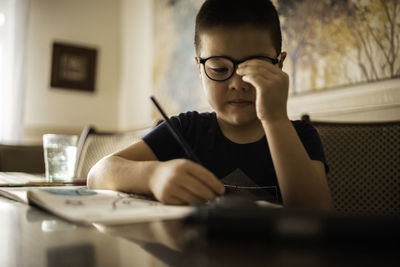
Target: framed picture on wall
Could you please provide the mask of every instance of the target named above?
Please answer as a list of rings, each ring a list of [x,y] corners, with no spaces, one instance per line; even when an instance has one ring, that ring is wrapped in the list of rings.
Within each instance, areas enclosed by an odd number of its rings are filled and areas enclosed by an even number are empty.
[[[51,79],[51,87],[71,89],[76,90],[93,92],[95,89],[95,77],[96,67],[97,49],[74,45],[55,42],[52,48],[52,56]]]

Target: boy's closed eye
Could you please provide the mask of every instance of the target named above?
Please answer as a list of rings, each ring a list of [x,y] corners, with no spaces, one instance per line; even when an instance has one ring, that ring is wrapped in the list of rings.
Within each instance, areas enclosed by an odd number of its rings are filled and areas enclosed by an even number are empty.
[[[229,71],[229,69],[225,67],[218,67],[220,68],[216,67],[218,68],[210,68],[209,70],[214,72],[217,73],[225,73]]]

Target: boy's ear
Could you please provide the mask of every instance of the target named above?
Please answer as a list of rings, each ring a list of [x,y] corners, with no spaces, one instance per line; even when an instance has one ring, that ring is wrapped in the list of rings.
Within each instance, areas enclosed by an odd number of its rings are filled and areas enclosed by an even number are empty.
[[[201,64],[199,62],[198,57],[194,57],[195,63],[196,61],[198,71],[201,76],[201,68],[200,70]]]
[[[287,55],[287,53],[283,51],[282,53],[281,51],[280,58],[278,64],[279,68],[283,69],[281,68],[283,68],[283,63]]]

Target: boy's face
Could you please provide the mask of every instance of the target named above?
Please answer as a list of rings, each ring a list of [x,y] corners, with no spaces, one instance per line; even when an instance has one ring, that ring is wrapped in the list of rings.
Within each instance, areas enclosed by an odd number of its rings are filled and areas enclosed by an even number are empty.
[[[235,71],[231,77],[224,81],[215,81],[211,79],[206,75],[203,64],[198,64],[198,66],[204,90],[209,103],[216,113],[219,122],[226,123],[233,126],[244,126],[253,123],[260,123],[256,115],[255,104],[256,92],[254,87],[248,83],[244,82],[240,76]],[[277,53],[270,38],[270,34],[267,31],[248,26],[234,28],[224,27],[217,28],[201,33],[200,37],[201,42],[198,57],[204,59],[215,56],[225,56],[233,59],[239,61],[252,56],[267,56],[271,58],[277,58]]]

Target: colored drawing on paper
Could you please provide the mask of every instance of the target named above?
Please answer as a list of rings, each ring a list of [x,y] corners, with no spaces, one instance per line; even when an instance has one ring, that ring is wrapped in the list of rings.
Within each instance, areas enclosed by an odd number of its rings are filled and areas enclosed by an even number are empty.
[[[117,210],[119,208],[124,208],[128,207],[130,208],[134,208],[136,207],[141,208],[145,206],[156,206],[157,204],[150,199],[143,196],[131,194],[128,195],[124,194],[118,194],[118,195],[115,200],[111,203],[112,207],[113,210]]]
[[[78,189],[74,190],[66,189],[41,189],[44,191],[48,192],[52,194],[58,195],[73,196],[77,197],[88,196],[96,195],[97,193],[96,191],[88,189]]]

